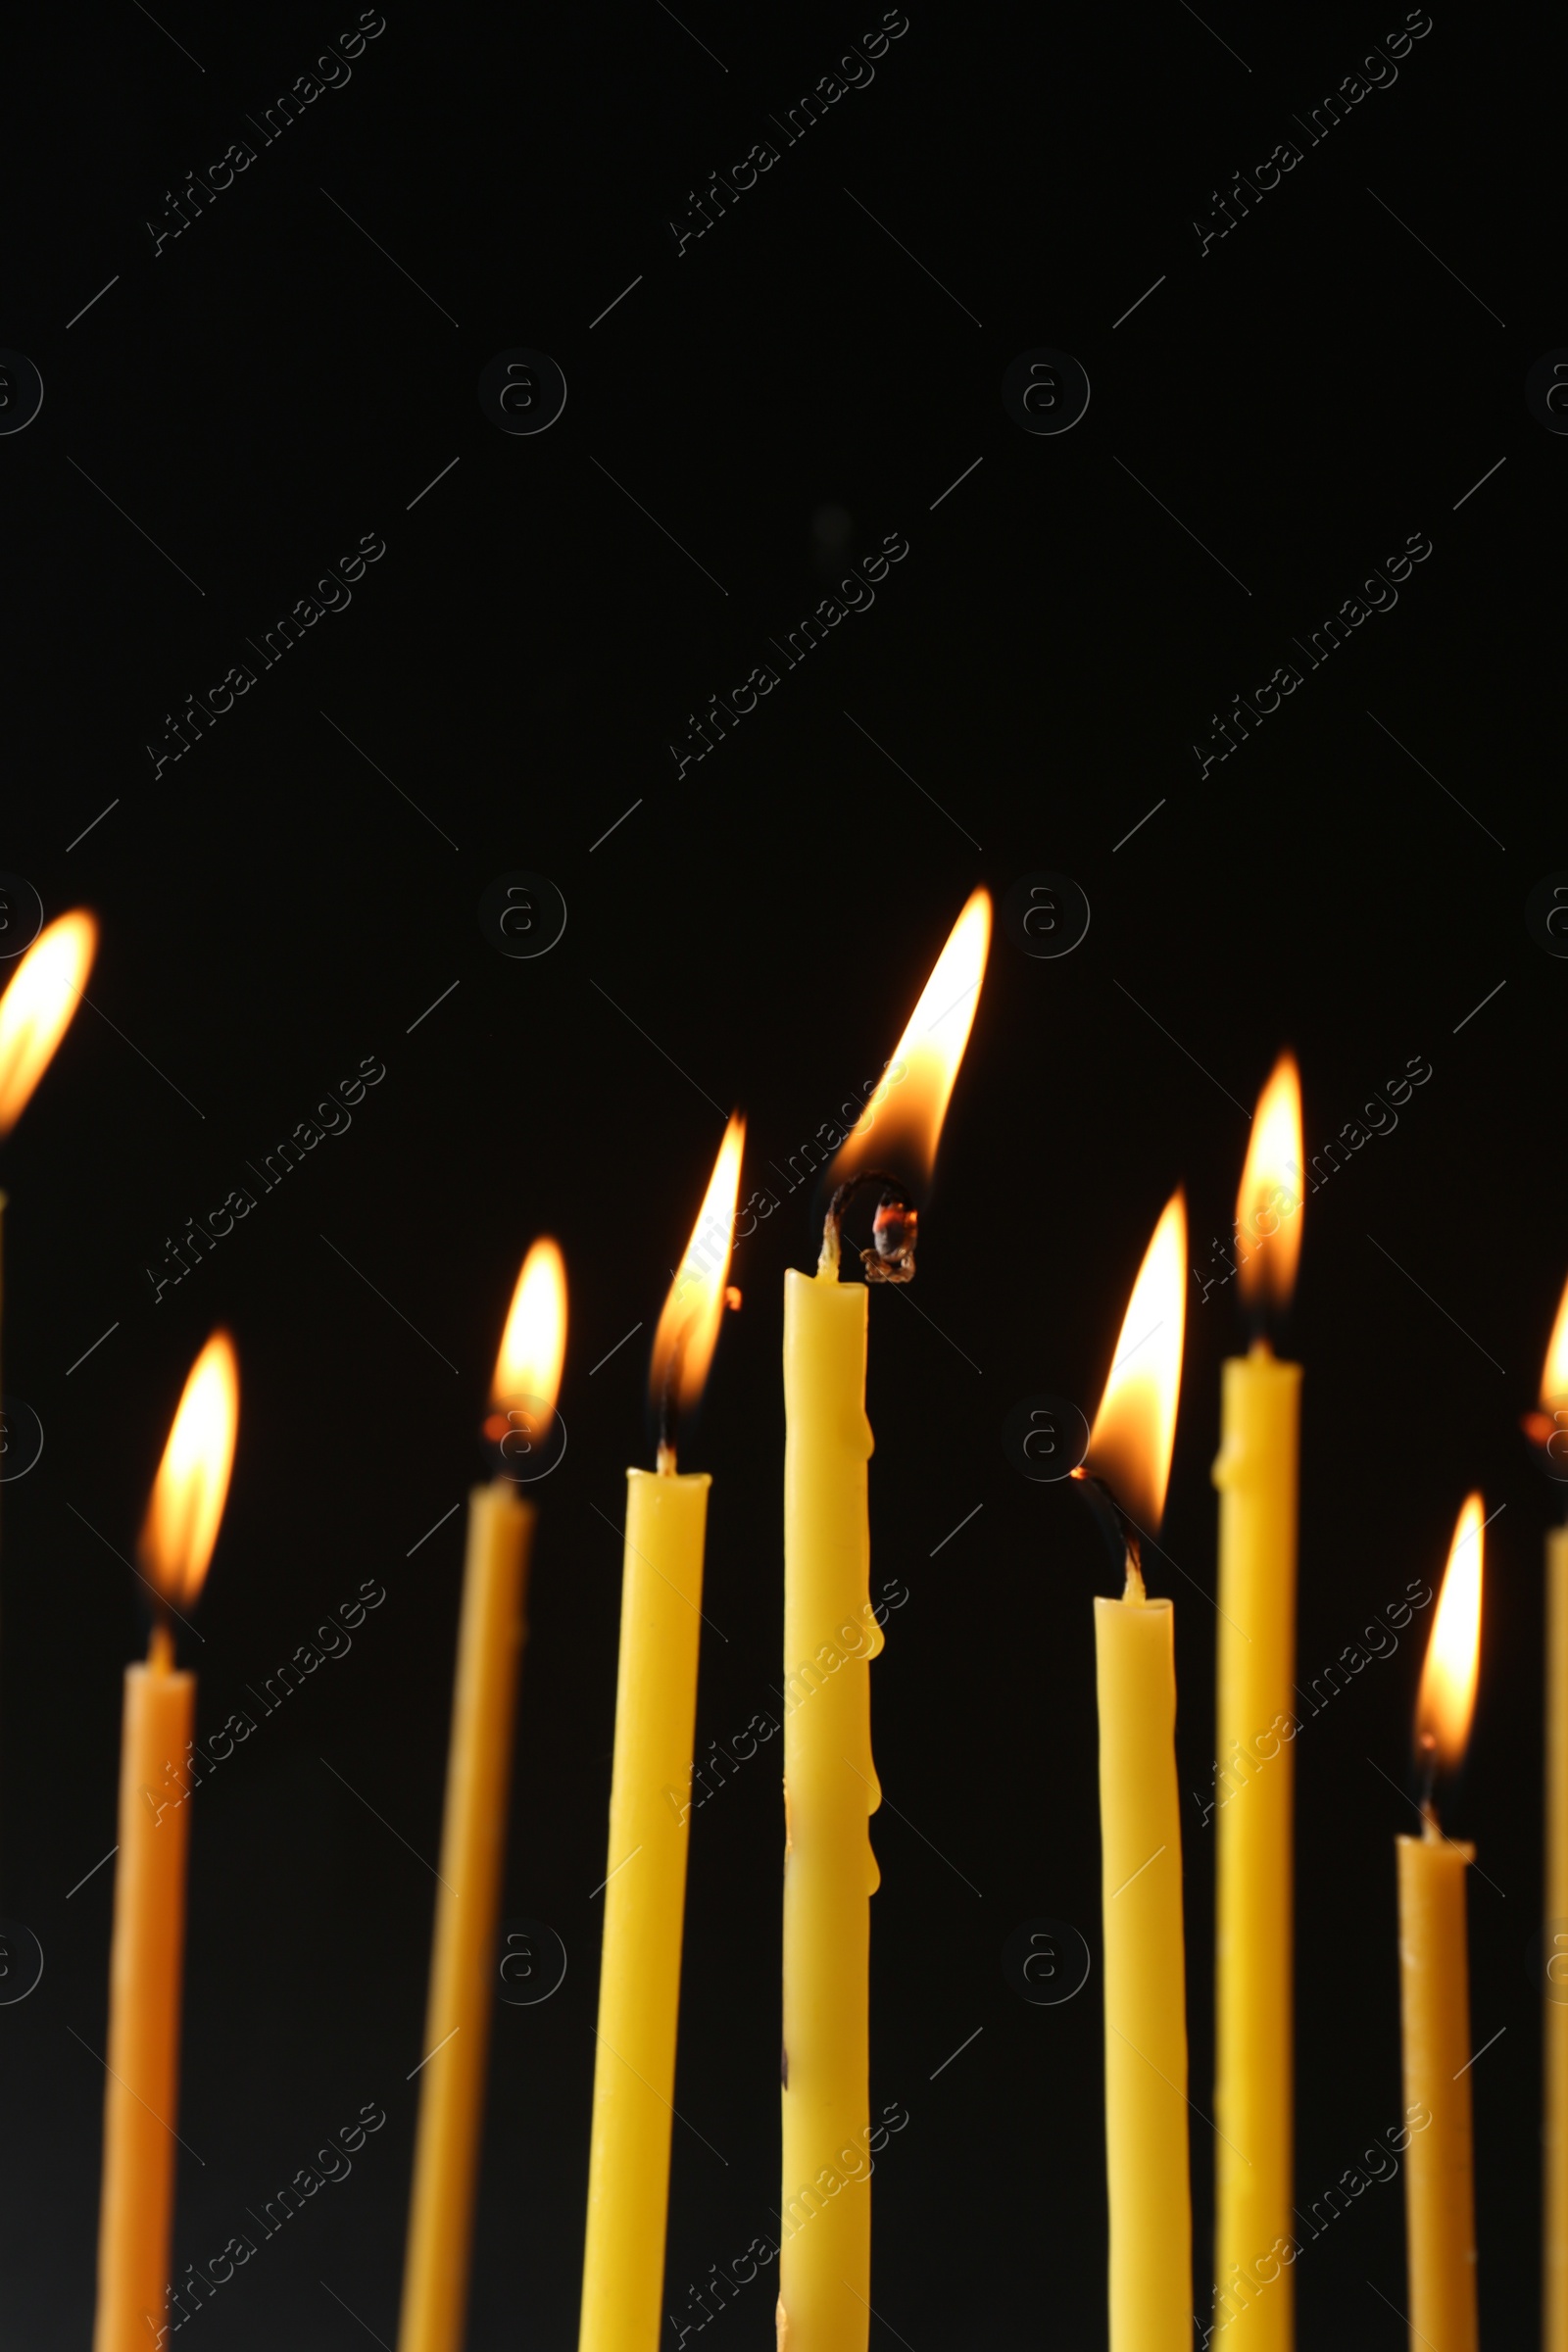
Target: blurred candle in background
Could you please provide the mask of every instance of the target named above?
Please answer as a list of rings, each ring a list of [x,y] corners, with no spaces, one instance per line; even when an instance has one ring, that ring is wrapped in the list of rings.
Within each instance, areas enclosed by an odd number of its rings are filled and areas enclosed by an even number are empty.
[[[506,1848],[514,1714],[536,1507],[517,1493],[516,1479],[540,1474],[548,1461],[566,1337],[566,1274],[558,1245],[541,1238],[525,1257],[503,1335],[483,1435],[496,1450],[497,1475],[470,1493],[436,1906],[399,2338],[399,2352],[460,2352],[464,2342],[490,2023],[495,1988],[497,1905]]]
[[[179,2043],[195,1675],[175,1668],[173,1626],[194,1603],[205,1580],[226,1498],[237,1430],[238,1375],[231,1343],[219,1331],[201,1351],[187,1379],[158,1473],[138,1549],[156,1602],[147,1661],[125,1672],[112,1949],[94,2352],[147,2352],[166,2332],[175,2161]]]

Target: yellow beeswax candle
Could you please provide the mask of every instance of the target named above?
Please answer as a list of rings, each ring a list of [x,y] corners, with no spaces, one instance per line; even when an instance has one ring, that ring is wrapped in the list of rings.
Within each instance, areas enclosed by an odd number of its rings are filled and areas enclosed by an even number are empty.
[[[1238,1196],[1236,1239],[1240,1297],[1260,1332],[1247,1357],[1227,1360],[1222,1375],[1222,1442],[1212,1475],[1220,1495],[1214,1813],[1216,1843],[1214,2151],[1216,2313],[1238,2352],[1293,2352],[1294,2270],[1281,2259],[1293,2240],[1293,2094],[1294,1775],[1299,1367],[1277,1360],[1261,1328],[1290,1302],[1301,1239],[1301,1128],[1299,1083],[1294,1058],[1282,1054],[1259,1098]]]
[[[1182,1871],[1175,1753],[1174,1612],[1168,1601],[1148,1598],[1138,1556],[1143,1540],[1153,1541],[1161,1520],[1174,1439],[1184,1335],[1187,1244],[1184,1199],[1178,1190],[1163,1209],[1133,1286],[1080,1477],[1126,1565],[1122,1598],[1095,1601],[1104,1943],[1105,2118],[1109,2235],[1109,2352],[1186,2352],[1193,2327]]]
[[[1568,2352],[1568,1526],[1548,1532],[1545,1556],[1545,1723],[1544,1974],[1544,2067],[1543,2352]],[[1539,1410],[1525,1424],[1550,1476],[1568,1476],[1568,1290],[1565,1286],[1548,1344],[1543,1374]]]
[[[1465,1875],[1476,1849],[1443,1838],[1430,1794],[1423,1806],[1423,1836],[1396,1838],[1402,2063],[1406,2120],[1418,2120],[1406,2156],[1407,2301],[1411,2342],[1437,2352],[1476,2352],[1478,2338]],[[1467,1745],[1477,1684],[1482,1602],[1484,1504],[1472,1492],[1459,1510],[1417,1695],[1417,1745],[1431,1786],[1440,1770],[1455,1771]]]
[[[1545,1866],[1544,1916],[1548,1925],[1543,1962],[1545,1978],[1544,2009],[1544,2352],[1568,2352],[1568,1526],[1549,1532],[1546,1547],[1546,1651]]]
[[[840,1282],[836,1259],[810,1278],[791,1268],[785,1276],[785,1783],[783,2149],[778,2321],[779,2352],[865,2352],[870,2319],[870,2190],[863,2151],[869,2124],[868,2036],[869,1897],[880,1882],[867,1824],[881,1798],[871,1755],[869,1661],[883,1645],[869,1603],[868,1462],[873,1443],[864,1403],[868,1294],[864,1285]]]
[[[1476,1848],[1444,1839],[1430,1815],[1425,1836],[1396,1838],[1403,2091],[1407,2117],[1426,2111],[1432,2122],[1413,2133],[1405,2158],[1408,2317],[1412,2349],[1425,2345],[1433,2352],[1476,2352],[1478,2340],[1465,1874]]]
[[[231,1344],[219,1332],[200,1353],[187,1379],[154,1486],[138,1548],[158,1608],[146,1664],[129,1666],[125,1675],[116,1859],[94,2352],[146,2352],[165,2332],[175,2162],[179,2040],[195,1677],[174,1667],[172,1623],[194,1604],[208,1570],[226,1496],[237,1428],[238,1379]]]
[[[498,1895],[504,1864],[518,1661],[524,1637],[527,1576],[536,1512],[506,1478],[471,1491],[419,2099],[413,2192],[406,2256],[398,2352],[460,2352],[464,2336],[494,1975]]]
[[[159,1628],[145,1664],[132,1664],[125,1672],[105,2100],[105,2135],[94,2352],[145,2352],[166,2325],[175,2158],[179,2033],[189,1816],[189,1800],[171,1785],[168,1767],[184,1774],[193,1732],[195,1676],[172,1669],[172,1644]]]
[[[691,1774],[695,1730],[708,1474],[673,1475],[630,1469],[628,1479],[620,1639],[581,2318],[580,2352],[657,2352],[662,2328],[662,2299],[673,2108]]]
[[[662,1312],[653,1348],[651,1386],[662,1428],[657,1472],[629,1469],[615,1720],[579,2344],[580,2352],[659,2352],[669,2183],[690,1804],[699,1665],[709,1475],[676,1473],[676,1421],[701,1396],[723,1314],[745,1126],[738,1113],[729,1120],[697,1222]]]
[[[556,1243],[540,1239],[525,1257],[503,1333],[484,1434],[496,1447],[500,1474],[470,1494],[431,1964],[398,2344],[400,2352],[461,2352],[465,2334],[494,1972],[497,1906],[505,1858],[514,1727],[535,1510],[516,1486],[553,1465],[551,1444],[565,1340],[565,1271]]]
[[[1292,2271],[1279,2269],[1277,2247],[1293,2230],[1293,1902],[1297,1502],[1300,1368],[1281,1361],[1259,1341],[1248,1357],[1228,1360],[1223,1372],[1221,1448],[1212,1473],[1220,1494],[1216,1783],[1216,2053],[1215,2057],[1216,2280],[1222,2298],[1242,2279],[1232,2320],[1238,2352],[1289,2352],[1294,2339]],[[1261,2295],[1247,2290],[1265,2259],[1279,2272]]]
[[[1135,1572],[1121,1600],[1096,1596],[1095,1615],[1099,1713],[1104,1971],[1106,2153],[1110,2225],[1109,2340],[1113,2352],[1188,2352],[1193,2327],[1181,1838],[1175,1757],[1174,1611],[1167,1600],[1149,1600]]]
[[[869,1663],[884,1643],[869,1596],[868,1463],[873,1442],[865,1410],[867,1290],[839,1280],[842,1214],[859,1185],[878,1187],[871,1246],[860,1250],[868,1281],[901,1283],[913,1277],[918,1209],[906,1174],[929,1178],[943,1122],[975,1015],[990,942],[990,896],[978,888],[964,905],[932,969],[893,1056],[837,1149],[827,1176],[834,1187],[815,1276],[786,1272],[784,1324],[785,1449],[785,1860],[783,1925],[782,2156],[777,2352],[865,2352],[870,2322],[869,1897],[880,1883],[867,1824],[882,1797],[871,1754]]]

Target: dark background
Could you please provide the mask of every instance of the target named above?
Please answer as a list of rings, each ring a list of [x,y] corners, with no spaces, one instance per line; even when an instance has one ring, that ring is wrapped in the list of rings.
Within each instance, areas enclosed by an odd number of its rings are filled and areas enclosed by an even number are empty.
[[[907,1584],[874,1675],[873,2098],[909,2114],[877,2168],[874,2342],[985,2347],[1104,2341],[1099,1890],[1091,1599],[1102,1559],[1068,1489],[1022,1479],[1000,1431],[1021,1397],[1050,1389],[1093,1409],[1130,1284],[1161,1201],[1185,1180],[1200,1269],[1228,1227],[1251,1105],[1281,1044],[1302,1066],[1309,1148],[1425,1055],[1415,1099],[1309,1200],[1291,1336],[1305,1366],[1299,1662],[1304,1682],[1416,1577],[1437,1578],[1468,1485],[1493,1511],[1474,1760],[1446,1816],[1480,1844],[1470,1896],[1483,2325],[1534,2324],[1538,2263],[1542,1533],[1555,1501],[1517,1418],[1533,1400],[1567,1247],[1559,1019],[1565,971],[1532,943],[1524,904],[1560,862],[1560,513],[1567,445],[1528,414],[1523,379],[1567,341],[1559,268],[1537,273],[1535,224],[1558,206],[1559,45],[1444,11],[1381,90],[1317,147],[1291,122],[1338,85],[1403,12],[1263,22],[1171,5],[1067,16],[931,12],[703,239],[674,251],[689,193],[801,97],[880,13],[414,11],[389,1],[350,81],[263,148],[246,122],[302,74],[355,13],[273,9],[241,22],[129,6],[14,29],[5,109],[4,342],[41,368],[41,414],[2,441],[10,653],[3,866],[103,924],[79,1016],[6,1153],[5,1383],[42,1417],[42,1459],[7,1492],[0,1651],[0,1908],[40,1936],[36,1991],[0,2015],[0,2325],[8,2342],[77,2345],[90,2326],[121,1672],[146,1637],[127,1552],[185,1369],[214,1323],[235,1333],[244,1415],[226,1521],[200,1617],[204,1736],[368,1577],[387,1600],[202,1789],[195,1809],[175,2275],[218,2250],[364,2101],[389,2113],[348,2178],[226,2285],[202,2341],[333,2347],[395,2336],[461,1563],[461,1515],[495,1340],[531,1236],[554,1231],[571,1281],[564,1464],[542,1494],[505,1909],[555,1926],[570,1957],[544,2005],[497,2009],[469,2340],[573,2341],[604,1872],[624,1463],[647,1459],[646,1342],[730,1106],[750,1115],[750,1187],[887,1056],[968,888],[1070,874],[1094,909],[1065,960],[1031,960],[999,929],[909,1296],[872,1300],[873,1581]],[[1303,2209],[1399,2120],[1394,1838],[1415,1816],[1402,1792],[1423,1622],[1299,1740],[1299,2186]],[[782,1831],[773,1750],[694,1818],[665,2308],[772,2226]],[[803,1192],[736,1251],[742,1310],[682,1461],[712,1472],[699,1742],[728,1741],[777,1680],[781,1600],[780,1274],[814,1247]],[[1176,1602],[1183,1790],[1208,1793],[1219,1362],[1238,1340],[1232,1292],[1191,1298],[1165,1548]],[[1403,2340],[1401,2183],[1374,2184],[1297,2264],[1302,2339],[1391,2349]],[[910,542],[872,609],[851,620],[678,783],[670,743],[847,564],[902,531]],[[148,1272],[323,1092],[375,1054],[387,1075],[356,1115],[156,1304]],[[154,778],[166,719],[232,663],[365,532],[388,544],[356,591],[179,761]],[[1195,742],[1414,532],[1434,554],[1235,756],[1200,777]],[[1065,2006],[1030,2007],[1004,1979],[1002,1946],[1021,1923],[1077,1924],[1098,1972]],[[553,354],[570,397],[543,438],[507,437],[485,418],[477,378],[499,351]],[[1208,2110],[1213,1830],[1186,1811],[1192,2092]],[[1031,436],[1004,412],[1001,378],[1020,351],[1075,354],[1094,397],[1065,438]],[[569,919],[537,961],[505,960],[480,935],[479,895],[497,873],[553,878]],[[260,150],[236,183],[155,258],[144,220],[230,142]],[[1304,159],[1251,217],[1199,257],[1212,193],[1295,135]],[[1206,2312],[1212,2133],[1194,2117],[1196,2309]],[[715,2343],[772,2343],[771,2272],[713,2326]]]

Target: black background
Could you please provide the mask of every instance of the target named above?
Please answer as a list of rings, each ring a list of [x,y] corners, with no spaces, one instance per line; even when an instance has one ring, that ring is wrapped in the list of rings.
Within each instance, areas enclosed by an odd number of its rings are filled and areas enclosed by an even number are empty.
[[[205,1735],[366,1579],[386,1602],[201,1790],[194,1819],[176,2275],[231,2233],[367,2100],[389,2114],[356,2161],[202,2313],[204,2343],[348,2345],[394,2336],[473,1429],[512,1282],[528,1240],[554,1231],[568,1259],[566,1462],[544,1490],[511,1828],[506,1915],[549,1922],[567,1976],[539,2007],[497,2009],[470,2340],[575,2339],[617,1621],[622,1468],[649,1458],[642,1352],[733,1100],[750,1115],[749,1180],[782,1205],[736,1250],[743,1294],[683,1459],[713,1472],[699,1739],[727,1740],[766,1705],[780,1665],[780,1274],[812,1247],[806,1196],[771,1174],[889,1053],[967,889],[1049,867],[1077,877],[1094,909],[1066,959],[1033,961],[1000,930],[925,1219],[919,1283],[871,1301],[873,1580],[908,1586],[872,1679],[883,1885],[873,1906],[873,2103],[902,2099],[874,2204],[876,2343],[955,2347],[1104,2341],[1097,1802],[1090,1597],[1104,1566],[1068,1488],[1026,1484],[1003,1454],[1009,1407],[1051,1389],[1093,1408],[1128,1291],[1159,1205],[1186,1184],[1200,1270],[1211,1270],[1249,1135],[1246,1112],[1283,1041],[1301,1060],[1310,1150],[1416,1055],[1434,1074],[1399,1116],[1310,1198],[1292,1340],[1305,1367],[1300,1644],[1304,1682],[1413,1578],[1436,1578],[1466,1487],[1491,1509],[1482,1694],[1449,1828],[1479,1840],[1471,1882],[1483,2324],[1517,2334],[1537,2311],[1542,1533],[1553,1505],[1520,1436],[1565,1267],[1558,1045],[1564,972],[1526,935],[1523,908],[1543,872],[1564,863],[1549,697],[1567,448],[1531,420],[1527,368],[1565,341],[1560,272],[1531,260],[1560,194],[1553,167],[1561,51],[1444,11],[1382,89],[1315,146],[1294,125],[1403,17],[1198,17],[1171,5],[1066,17],[912,9],[868,86],[850,94],[677,259],[689,194],[783,112],[879,12],[765,20],[684,1],[524,18],[413,10],[270,146],[247,128],[354,15],[35,17],[13,31],[1,343],[28,354],[47,395],[0,454],[8,542],[6,823],[0,863],[104,925],[85,1009],[6,1152],[6,1384],[46,1429],[39,1466],[4,1494],[0,1907],[41,1938],[46,1965],[25,2002],[0,2011],[0,2312],[8,2342],[78,2345],[92,2303],[122,1666],[145,1638],[127,1551],[185,1368],[219,1321],[235,1334],[244,1417],[197,1662]],[[1398,2122],[1394,1835],[1415,1819],[1403,1793],[1422,1620],[1298,1740],[1299,2194],[1304,2207]],[[694,1819],[665,2307],[769,2228],[776,2195],[780,1818],[766,1748]],[[1232,1293],[1195,1283],[1165,1542],[1176,1604],[1183,1790],[1207,1792],[1221,1357],[1237,1344]],[[1402,2184],[1374,2184],[1297,2264],[1302,2341],[1403,2341]],[[677,781],[669,743],[888,532],[907,535],[873,607]],[[1199,775],[1214,714],[1424,532],[1434,552],[1374,618],[1226,761]],[[355,590],[179,761],[153,769],[167,714],[214,683],[364,532],[387,552]],[[387,1065],[356,1114],[156,1305],[147,1268],[373,1054]],[[480,937],[476,907],[498,873],[523,867],[558,883],[569,907],[560,945],[509,962]],[[1186,1798],[1192,2090],[1206,2114],[1211,2039],[1211,1831]],[[1075,2001],[1033,2008],[1004,1980],[1001,1950],[1020,1923],[1076,1923],[1097,1956]],[[1075,354],[1093,397],[1061,438],[1026,436],[1003,412],[1001,378],[1020,351]],[[477,378],[499,351],[551,353],[570,397],[547,434],[509,437],[485,417]],[[152,249],[166,197],[241,136],[258,158],[178,239]],[[1201,256],[1215,190],[1296,136],[1303,161]],[[1196,2308],[1206,2312],[1212,2133],[1194,2116]],[[713,2326],[712,2341],[771,2342],[771,2272]]]

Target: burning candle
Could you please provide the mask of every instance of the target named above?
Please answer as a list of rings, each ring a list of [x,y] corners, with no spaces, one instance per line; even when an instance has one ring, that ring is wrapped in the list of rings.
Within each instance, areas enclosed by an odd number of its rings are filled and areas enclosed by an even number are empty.
[[[119,1804],[94,2352],[144,2352],[164,2334],[172,2210],[189,1797],[188,1758],[194,1716],[195,1675],[174,1668],[174,1622],[195,1603],[205,1578],[224,1507],[237,1429],[238,1380],[232,1346],[221,1331],[210,1340],[189,1373],[154,1487],[138,1550],[156,1607],[147,1662],[126,1669]]]
[[[1184,1336],[1186,1258],[1186,1209],[1179,1190],[1162,1212],[1133,1288],[1083,1467],[1076,1474],[1126,1578],[1120,1598],[1095,1597],[1102,1864],[1106,2154],[1109,2220],[1109,2339],[1111,2352],[1188,2352],[1193,2324],[1181,1838],[1175,1750],[1174,1612],[1170,1601],[1147,1595],[1141,1544],[1153,1544],[1161,1521],[1174,1437]]]
[[[1301,1113],[1297,1064],[1283,1054],[1258,1102],[1237,1205],[1238,1285],[1254,1332],[1250,1352],[1223,1365],[1221,1448],[1212,1473],[1220,1497],[1216,1706],[1216,1837],[1215,2273],[1219,2296],[1239,2301],[1231,2321],[1239,2352],[1290,2352],[1294,2339],[1294,2271],[1279,2266],[1278,2247],[1290,2244],[1293,2222],[1293,2003],[1294,1721],[1300,1367],[1275,1358],[1269,1336],[1292,1298],[1301,1233]],[[1253,2296],[1247,2286],[1265,2258],[1276,2272],[1267,2292]]]
[[[700,1398],[722,1318],[744,1141],[744,1121],[735,1113],[728,1124],[698,1220],[660,1319],[652,1355],[651,1391],[660,1423],[657,1469],[628,1469],[618,1668],[579,2352],[657,2352],[661,2332],[691,1780],[694,1746],[709,1474],[676,1471],[677,1417]]]
[[[780,2352],[864,2352],[869,2328],[870,2248],[868,2037],[869,1898],[879,1882],[866,1825],[881,1798],[870,1747],[868,1664],[883,1645],[869,1599],[867,1465],[873,1443],[865,1412],[867,1288],[840,1282],[841,1219],[853,1191],[874,1183],[880,1190],[871,1245],[860,1251],[868,1281],[906,1281],[912,1276],[917,1215],[903,1176],[881,1172],[904,1164],[928,1180],[942,1123],[976,1009],[990,935],[991,900],[978,889],[965,906],[934,968],[893,1059],[830,1165],[834,1190],[815,1276],[786,1271],[784,1318],[785,1453],[785,1852],[783,1929],[782,2197],[777,2322]]]
[[[412,2197],[398,2352],[459,2352],[464,2340],[493,1978],[497,1902],[505,1853],[515,1697],[535,1512],[515,1485],[552,1467],[552,1436],[565,1342],[565,1270],[556,1243],[545,1238],[532,1245],[520,1272],[499,1351],[484,1436],[495,1450],[497,1474],[470,1496]]]
[[[0,998],[0,1139],[7,1135],[21,1116],[73,1016],[94,956],[98,928],[92,914],[76,909],[48,925],[25,952]],[[0,1221],[6,1206],[6,1195],[0,1191]],[[5,1435],[0,1415],[0,1439]]]
[[[1466,1497],[1458,1516],[1420,1683],[1416,1726],[1417,1749],[1424,1773],[1423,1835],[1396,1838],[1403,2080],[1406,2116],[1424,2110],[1432,2119],[1411,2141],[1406,2158],[1407,2294],[1410,2342],[1437,2352],[1477,2352],[1477,2316],[1465,1872],[1477,1849],[1443,1837],[1432,1796],[1438,1772],[1457,1770],[1468,1740],[1477,1684],[1483,1571],[1483,1502],[1475,1493]]]
[[[1561,1923],[1568,1922],[1568,1525],[1547,1532],[1545,1573],[1545,1795],[1544,2043],[1544,2047],[1543,2264],[1544,2352],[1568,2352],[1568,1934]],[[1565,1288],[1546,1352],[1539,1412],[1528,1417],[1526,1427],[1550,1476],[1568,1479],[1568,1292]]]

